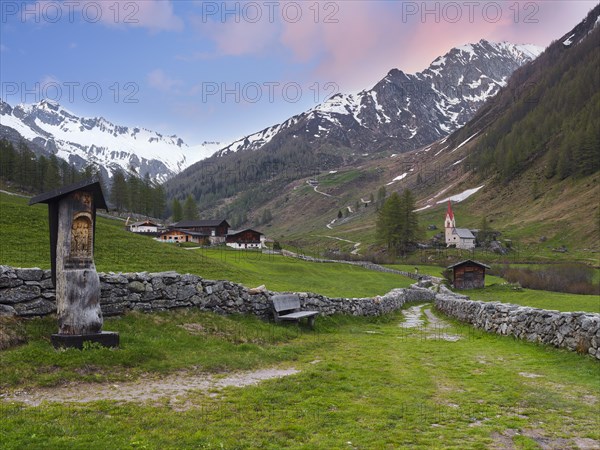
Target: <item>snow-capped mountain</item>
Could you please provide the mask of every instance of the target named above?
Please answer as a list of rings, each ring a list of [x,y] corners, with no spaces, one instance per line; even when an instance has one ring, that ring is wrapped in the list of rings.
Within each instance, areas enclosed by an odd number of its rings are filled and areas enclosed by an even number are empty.
[[[165,136],[159,133],[142,128],[116,125],[101,117],[89,118],[79,117],[55,102],[48,100],[43,100],[35,104],[22,104],[12,107],[6,102],[0,101],[0,136],[15,142],[23,138],[31,142],[34,151],[48,154],[52,153],[72,163],[78,168],[82,168],[91,163],[99,167],[103,174],[110,178],[114,170],[120,169],[127,171],[133,169],[142,177],[149,173],[151,179],[158,182],[163,182],[195,162],[210,155],[223,146],[217,142],[206,142],[197,146],[190,147],[182,139],[175,136]]]
[[[454,48],[444,55],[434,60],[426,70],[415,74],[407,74],[395,68],[371,89],[355,94],[337,94],[312,109],[273,126],[234,142],[220,151],[219,156],[234,152],[259,149],[268,144],[277,145],[289,139],[300,139],[312,146],[327,144],[348,147],[362,154],[392,149],[396,152],[404,152],[430,143],[450,133],[464,125],[484,102],[496,94],[515,69],[536,58],[544,49],[533,45],[517,45],[505,42],[497,43],[482,40],[477,43]]]

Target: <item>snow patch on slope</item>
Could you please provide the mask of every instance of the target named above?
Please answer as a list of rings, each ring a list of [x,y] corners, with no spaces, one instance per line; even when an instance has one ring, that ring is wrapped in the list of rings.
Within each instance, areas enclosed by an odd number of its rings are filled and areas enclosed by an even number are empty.
[[[446,198],[442,200],[435,202],[438,204],[444,203],[448,201],[452,201],[457,203],[465,200],[477,192],[485,186],[486,185],[483,185],[476,188],[466,190],[460,193]]]

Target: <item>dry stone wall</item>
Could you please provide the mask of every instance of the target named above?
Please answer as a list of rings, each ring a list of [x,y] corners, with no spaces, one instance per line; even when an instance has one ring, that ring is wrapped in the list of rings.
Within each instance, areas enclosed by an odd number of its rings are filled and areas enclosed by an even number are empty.
[[[275,293],[264,290],[253,290],[232,282],[209,280],[190,274],[182,275],[175,272],[163,272],[161,273],[100,273],[101,295],[100,302],[104,316],[119,315],[129,311],[153,312],[177,308],[193,307],[222,314],[251,314],[264,318],[272,317],[270,297]],[[38,269],[16,269],[0,265],[0,315],[41,316],[56,312],[55,291],[52,285],[50,271]],[[300,293],[301,303],[304,309],[319,310],[323,315],[346,314],[361,316],[376,316],[399,310],[406,301],[434,301],[434,293],[428,290],[396,289],[383,296],[368,298],[332,298],[312,293]]]
[[[529,341],[551,345],[582,353],[588,353],[600,360],[600,314],[581,312],[561,312],[553,310],[546,310],[504,303],[473,301],[464,296],[457,296],[450,293],[436,294],[435,305],[438,310],[449,316],[489,332],[510,336]]]
[[[414,285],[409,289],[395,289],[382,296],[366,298],[334,298],[312,293],[299,293],[303,309],[318,310],[324,315],[343,314],[359,316],[376,316],[397,311],[407,302],[434,302],[438,310],[449,316],[471,324],[486,331],[591,354],[600,360],[600,314],[552,311],[494,302],[472,301],[466,296],[453,293],[442,286],[439,293]],[[197,308],[222,314],[252,314],[266,319],[272,317],[270,297],[276,293],[268,291],[248,289],[236,283],[203,279],[197,275],[163,272],[159,273],[100,273],[101,293],[101,308],[105,316],[120,315],[128,311],[154,312],[178,308]],[[12,315],[24,317],[43,316],[56,312],[55,291],[51,281],[50,271],[35,268],[25,269],[0,266],[0,315]]]

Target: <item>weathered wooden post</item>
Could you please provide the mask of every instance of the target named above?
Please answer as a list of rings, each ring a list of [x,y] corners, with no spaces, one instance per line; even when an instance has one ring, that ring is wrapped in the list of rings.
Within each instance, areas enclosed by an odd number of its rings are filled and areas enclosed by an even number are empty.
[[[100,283],[93,259],[94,251],[96,208],[108,209],[102,191],[100,182],[96,180],[86,180],[78,183],[36,196],[30,200],[29,204],[48,203],[51,253],[52,277],[56,292],[58,323],[58,333],[52,335],[51,340],[55,348],[68,347],[83,348],[84,342],[95,342],[108,347],[115,347],[119,345],[119,333],[102,331],[103,320],[100,305]]]

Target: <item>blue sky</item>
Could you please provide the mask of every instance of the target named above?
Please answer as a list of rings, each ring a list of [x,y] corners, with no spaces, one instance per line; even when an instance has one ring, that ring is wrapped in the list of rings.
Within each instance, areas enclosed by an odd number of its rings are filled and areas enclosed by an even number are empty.
[[[484,39],[545,46],[571,29],[595,5],[596,1],[497,2],[303,1],[137,1],[117,0],[95,1],[80,0],[31,2],[2,0],[0,23],[0,74],[3,100],[11,104],[36,102],[47,96],[80,116],[102,116],[117,124],[144,127],[166,134],[176,134],[192,145],[207,141],[228,141],[259,130],[315,106],[335,92],[355,92],[371,87],[393,67],[412,73],[425,69],[433,59],[457,45]]]

